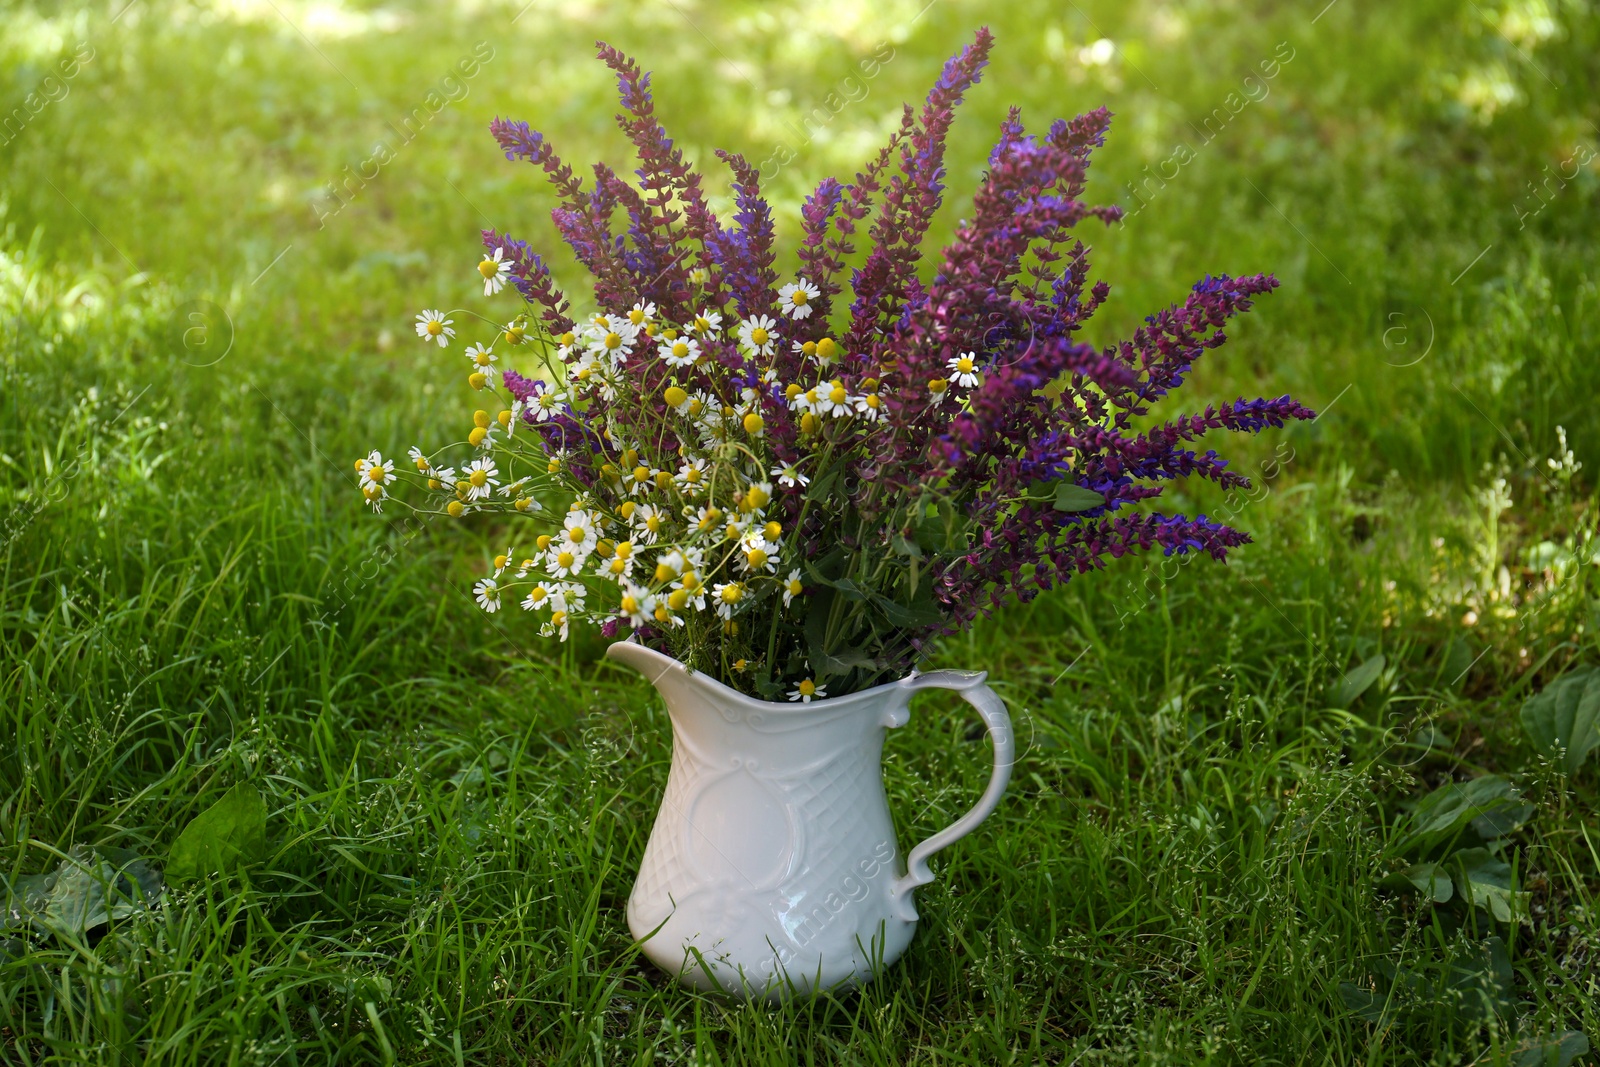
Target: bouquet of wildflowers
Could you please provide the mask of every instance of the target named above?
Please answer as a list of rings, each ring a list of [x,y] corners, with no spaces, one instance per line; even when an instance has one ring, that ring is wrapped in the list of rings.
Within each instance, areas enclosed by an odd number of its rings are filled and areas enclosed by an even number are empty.
[[[1218,559],[1249,536],[1215,521],[1149,509],[1167,481],[1195,475],[1228,487],[1249,483],[1196,441],[1213,430],[1255,431],[1313,414],[1290,398],[1242,400],[1152,425],[1148,408],[1182,383],[1198,356],[1224,341],[1223,324],[1278,284],[1270,275],[1206,277],[1180,304],[1152,316],[1128,339],[1102,349],[1077,337],[1110,290],[1088,280],[1087,247],[1068,232],[1087,216],[1111,223],[1121,211],[1081,203],[1090,151],[1102,143],[1111,118],[1105,109],[1053,124],[1042,138],[1026,134],[1016,108],[1002,124],[972,209],[932,272],[920,271],[923,239],[942,197],[944,141],[956,105],[984,68],[992,39],[986,30],[947,64],[919,114],[907,105],[897,132],[849,183],[825,179],[805,201],[796,275],[779,277],[771,212],[748,160],[726,151],[736,208],[731,224],[712,214],[700,180],[655,118],[647,73],[611,46],[597,49],[620,83],[621,127],[638,151],[637,186],[600,163],[586,185],[526,123],[496,120],[490,128],[508,158],[541,167],[562,201],[552,218],[594,279],[595,311],[576,316],[542,258],[509,234],[486,230],[479,271],[489,295],[511,284],[529,307],[466,352],[471,387],[491,397],[450,466],[446,450],[410,452],[419,478],[444,514],[502,511],[530,520],[474,588],[485,612],[516,603],[562,639],[582,621],[609,637],[625,632],[754,696],[805,701],[861,689],[905,674],[936,641],[1011,598],[1024,599],[1132,551],[1204,552]],[[380,509],[397,474],[376,451],[355,464],[365,498]],[[433,310],[417,316],[418,337],[448,348],[454,320]]]

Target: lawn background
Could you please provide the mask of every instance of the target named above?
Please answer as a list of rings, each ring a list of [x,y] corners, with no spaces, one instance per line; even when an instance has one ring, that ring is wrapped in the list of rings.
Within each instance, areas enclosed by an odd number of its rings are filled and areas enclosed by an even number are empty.
[[[0,936],[0,1058],[6,1062],[351,1063],[1508,1063],[1532,1037],[1572,1029],[1600,1040],[1595,767],[1569,778],[1536,756],[1517,725],[1521,699],[1597,651],[1594,472],[1600,468],[1596,187],[1600,146],[1600,10],[1581,2],[1257,3],[603,4],[113,4],[0,4],[0,123],[19,114],[0,149],[0,505],[6,518],[0,572],[0,876],[50,871],[75,846],[130,849],[160,864],[184,824],[242,781],[268,798],[269,858],[219,881],[168,887],[161,904],[86,937]],[[1316,423],[1231,445],[1258,487],[1238,520],[1258,538],[1224,566],[1130,561],[988,620],[941,652],[939,665],[984,668],[1009,701],[1025,750],[997,815],[937,860],[916,942],[899,967],[863,993],[771,1010],[730,1007],[673,989],[632,950],[621,913],[666,774],[669,728],[649,689],[601,660],[597,638],[547,645],[524,618],[477,614],[465,592],[510,534],[492,522],[432,523],[417,537],[360,506],[350,461],[454,437],[474,406],[459,354],[417,344],[408,324],[420,307],[461,307],[504,320],[517,305],[474,287],[478,229],[507,228],[552,254],[558,278],[580,301],[586,287],[549,223],[549,186],[501,157],[485,128],[495,114],[529,120],[573,163],[629,164],[597,36],[654,69],[658,113],[728,206],[714,147],[785,161],[768,183],[787,256],[802,196],[824,175],[851,175],[980,23],[996,31],[995,61],[955,122],[938,242],[965,210],[1006,107],[1017,103],[1032,129],[1105,103],[1117,114],[1088,195],[1138,212],[1089,238],[1113,296],[1087,335],[1108,342],[1208,273],[1274,271],[1285,284],[1243,319],[1167,413],[1239,396],[1294,394],[1324,414]],[[1513,846],[1530,918],[1491,929],[1380,888],[1408,803],[1443,781],[1512,774],[1538,809]],[[931,697],[890,741],[885,775],[904,844],[948,823],[980,792],[988,751],[958,707]],[[1492,933],[1510,946],[1516,1004],[1487,1023],[1441,989]],[[1339,985],[1375,989],[1387,967],[1428,977],[1382,1025],[1353,1014]],[[1382,675],[1346,708],[1330,697],[1349,670],[1383,654]],[[1227,502],[1186,485],[1170,508],[1215,511]],[[478,74],[447,83],[458,61],[487,49]]]

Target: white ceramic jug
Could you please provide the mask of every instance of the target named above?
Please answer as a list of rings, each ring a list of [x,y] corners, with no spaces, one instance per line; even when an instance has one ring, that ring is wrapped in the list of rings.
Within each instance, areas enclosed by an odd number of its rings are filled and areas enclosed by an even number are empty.
[[[626,911],[630,928],[650,960],[691,987],[767,999],[864,982],[902,955],[916,927],[913,889],[932,880],[927,857],[969,833],[999,804],[1014,760],[1014,741],[1005,705],[977,672],[940,671],[918,674],[866,691],[804,704],[765,702],[743,695],[659,652],[630,641],[610,645],[607,655],[641,672],[663,696],[673,725],[673,755],[666,789]],[[911,695],[929,687],[957,690],[980,713],[993,741],[994,770],[982,798],[963,818],[913,848],[903,868],[880,772],[885,730],[908,722]]]

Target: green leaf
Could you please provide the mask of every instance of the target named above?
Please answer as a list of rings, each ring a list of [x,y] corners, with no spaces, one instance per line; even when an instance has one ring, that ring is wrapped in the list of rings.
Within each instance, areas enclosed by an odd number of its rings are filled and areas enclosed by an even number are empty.
[[[1570,673],[1547,686],[1538,694],[1525,701],[1520,715],[1524,728],[1537,749],[1547,757],[1560,760],[1561,766],[1569,776],[1576,774],[1589,755],[1600,746],[1600,670],[1587,668]]]
[[[1432,902],[1440,904],[1446,903],[1453,898],[1453,887],[1451,877],[1440,864],[1432,863],[1418,863],[1395,872],[1386,877],[1381,884],[1385,888],[1401,889],[1410,888],[1415,889]]]
[[[921,629],[944,622],[945,614],[932,604],[915,603],[911,605],[902,605],[878,595],[874,600],[874,606],[878,608],[892,625],[905,629]]]
[[[161,893],[161,881],[154,871],[131,851],[107,848],[104,854],[81,845],[74,848],[55,870],[46,874],[21,877],[6,888],[4,913],[0,913],[0,930],[15,924],[29,924],[42,932],[63,934],[78,937],[112,920],[126,918],[147,908]]]
[[[1469,952],[1463,960],[1453,963],[1450,968],[1448,985],[1459,997],[1459,1012],[1463,1019],[1485,1021],[1496,1017],[1507,1018],[1514,1006],[1514,975],[1504,941],[1499,936],[1491,936],[1475,951]]]
[[[919,544],[914,540],[908,539],[899,533],[892,533],[889,539],[889,548],[895,553],[902,556],[920,559],[924,554]]]
[[[1521,921],[1527,918],[1529,893],[1516,891],[1510,866],[1484,848],[1472,848],[1452,854],[1451,861],[1463,898],[1475,905],[1489,910],[1496,920],[1503,922]]]
[[[1577,1031],[1568,1031],[1558,1034],[1552,1034],[1514,1052],[1510,1064],[1514,1067],[1570,1067],[1578,1058],[1587,1054],[1590,1049],[1590,1043],[1586,1035]]]
[[[165,872],[171,880],[195,880],[210,874],[230,871],[241,864],[258,860],[264,856],[266,848],[266,805],[256,788],[249,783],[241,782],[229,790],[219,801],[196,817],[186,826],[172,846]]]
[[[1395,847],[1400,854],[1425,854],[1446,843],[1454,840],[1470,826],[1482,839],[1492,840],[1521,825],[1532,812],[1531,807],[1523,803],[1510,782],[1496,775],[1485,775],[1464,783],[1449,783],[1433,791],[1416,804],[1411,815],[1411,828]]]
[[[1350,1012],[1363,1020],[1376,1026],[1386,1026],[1393,1018],[1388,1006],[1388,997],[1363,988],[1349,981],[1339,983],[1340,998]]]
[[[1079,512],[1105,506],[1106,502],[1104,495],[1100,492],[1085,488],[1069,482],[1061,482],[1054,488],[1053,505],[1056,510],[1064,512]]]
[[[1380,653],[1352,669],[1328,692],[1327,701],[1330,706],[1342,709],[1346,709],[1369,688],[1377,681],[1383,670],[1386,662],[1385,656]]]

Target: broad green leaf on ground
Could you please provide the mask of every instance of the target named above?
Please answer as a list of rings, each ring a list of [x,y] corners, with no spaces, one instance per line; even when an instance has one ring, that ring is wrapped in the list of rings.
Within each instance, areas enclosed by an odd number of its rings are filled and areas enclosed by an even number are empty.
[[[1487,909],[1500,922],[1521,921],[1526,918],[1529,893],[1517,891],[1510,865],[1483,848],[1471,848],[1451,855],[1450,864],[1462,896],[1473,904]]]
[[[1569,1031],[1558,1034],[1552,1034],[1516,1051],[1510,1061],[1512,1067],[1570,1067],[1578,1058],[1587,1054],[1590,1048],[1590,1043],[1586,1035],[1577,1031]]]
[[[1330,706],[1343,709],[1348,707],[1376,682],[1383,670],[1386,663],[1384,655],[1380,653],[1347,672],[1329,692],[1326,699]]]
[[[1400,889],[1413,888],[1432,902],[1441,904],[1449,902],[1454,895],[1451,875],[1439,864],[1430,862],[1415,864],[1390,874],[1381,884],[1384,888]]]
[[[1510,782],[1496,775],[1486,775],[1464,783],[1449,783],[1432,792],[1417,803],[1411,814],[1410,827],[1396,847],[1399,854],[1422,856],[1439,846],[1453,840],[1469,827],[1486,842],[1501,837],[1523,824],[1533,812],[1532,806],[1523,802]]]
[[[29,925],[41,932],[63,934],[78,937],[112,920],[126,918],[148,907],[161,895],[161,878],[137,855],[126,850],[110,849],[98,851],[79,845],[51,873],[21,877],[6,887],[4,914],[0,916],[0,929]]]
[[[227,872],[239,865],[263,858],[266,846],[265,826],[267,813],[265,803],[253,784],[243,782],[234,786],[215,804],[197,816],[186,826],[172,846],[165,872],[169,880],[194,880],[209,874]]]
[[[1547,686],[1539,693],[1525,701],[1521,713],[1522,725],[1537,749],[1548,757],[1559,760],[1568,776],[1576,773],[1590,754],[1600,746],[1600,669],[1590,667],[1570,673]]]

